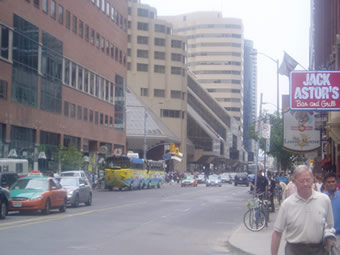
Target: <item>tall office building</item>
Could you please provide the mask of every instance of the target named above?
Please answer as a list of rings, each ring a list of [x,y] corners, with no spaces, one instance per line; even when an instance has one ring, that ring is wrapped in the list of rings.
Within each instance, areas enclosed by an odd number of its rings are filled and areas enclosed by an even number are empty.
[[[128,72],[127,87],[152,110],[180,141],[180,144],[176,144],[183,156],[183,160],[181,163],[177,162],[174,170],[186,171],[186,146],[187,142],[186,129],[187,118],[186,113],[186,104],[187,92],[186,85],[187,81],[185,59],[185,40],[182,36],[172,35],[172,26],[165,21],[157,18],[157,13],[156,9],[147,5],[143,4],[136,0],[129,0],[128,14],[128,61],[127,59]]]
[[[125,149],[125,141],[124,99],[125,84],[127,73],[126,63],[127,41],[127,26],[128,6],[126,1],[106,0],[74,0],[70,1],[54,0],[32,0],[30,1],[0,1],[0,157],[7,157],[10,150],[15,150],[18,157],[27,158],[31,164],[37,159],[39,149],[44,148],[51,169],[57,169],[54,160],[54,153],[59,146],[74,145],[78,150],[90,155],[102,152],[112,153],[115,148]]]
[[[249,40],[245,40],[244,43],[244,118],[243,127],[244,131],[243,134],[243,140],[245,149],[248,153],[248,161],[255,161],[254,155],[255,149],[255,141],[249,137],[248,132],[250,126],[254,124],[256,120],[257,98],[257,60],[256,51],[253,47],[253,42]]]
[[[176,16],[161,17],[173,24],[173,33],[184,36],[187,40],[187,65],[189,69],[195,76],[198,81],[225,110],[238,121],[239,125],[240,139],[242,145],[243,129],[243,27],[241,19],[231,18],[223,18],[221,12],[199,12],[197,13],[184,14]]]

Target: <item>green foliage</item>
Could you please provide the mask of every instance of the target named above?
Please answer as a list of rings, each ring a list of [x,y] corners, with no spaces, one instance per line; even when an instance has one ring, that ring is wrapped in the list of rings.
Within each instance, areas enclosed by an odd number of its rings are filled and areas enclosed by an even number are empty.
[[[67,148],[63,146],[60,146],[56,152],[55,155],[56,160],[60,162],[61,166],[61,170],[72,170],[79,169],[83,168],[84,163],[82,154],[81,152],[77,150],[77,148],[72,145]]]

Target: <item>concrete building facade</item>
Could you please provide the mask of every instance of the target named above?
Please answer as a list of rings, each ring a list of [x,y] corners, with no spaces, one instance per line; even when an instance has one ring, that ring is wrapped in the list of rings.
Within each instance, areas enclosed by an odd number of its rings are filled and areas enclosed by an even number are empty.
[[[128,7],[127,1],[115,0],[74,0],[70,1],[54,0],[34,0],[30,1],[0,1],[0,41],[1,45],[0,64],[0,128],[0,157],[7,157],[9,151],[15,149],[19,157],[28,158],[31,164],[37,159],[38,147],[43,146],[50,164],[49,168],[56,169],[53,159],[54,153],[59,146],[73,145],[85,154],[98,153],[99,148],[106,147],[109,154],[116,148],[125,149],[125,97],[124,93],[127,74],[126,60],[127,48],[127,29]]]
[[[182,162],[176,162],[174,170],[185,171],[187,158],[186,147],[187,143],[186,136],[187,131],[186,127],[187,119],[186,113],[187,101],[185,53],[186,44],[184,38],[180,36],[172,34],[172,25],[163,20],[158,19],[156,9],[135,0],[130,0],[128,10],[128,58],[127,62],[128,70],[127,87],[146,105],[151,109],[178,139],[180,143],[176,144],[183,156]]]

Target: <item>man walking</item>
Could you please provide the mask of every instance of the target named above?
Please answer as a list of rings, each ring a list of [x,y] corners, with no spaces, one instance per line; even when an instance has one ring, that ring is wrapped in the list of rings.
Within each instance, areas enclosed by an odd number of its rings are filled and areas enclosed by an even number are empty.
[[[282,234],[285,230],[286,245],[285,250],[285,255],[326,255],[330,251],[331,245],[331,237],[334,238],[333,217],[331,202],[327,195],[317,192],[312,189],[313,183],[313,175],[307,165],[301,165],[296,167],[294,172],[294,176],[297,192],[286,199],[282,204],[277,217],[274,227],[274,231],[272,235],[271,250],[271,255],[277,255],[281,239]]]
[[[334,226],[336,233],[336,244],[332,251],[334,255],[335,254],[340,254],[340,191],[337,190],[337,181],[336,174],[332,172],[325,174],[324,181],[324,185],[326,194],[328,195],[331,200],[334,218]]]

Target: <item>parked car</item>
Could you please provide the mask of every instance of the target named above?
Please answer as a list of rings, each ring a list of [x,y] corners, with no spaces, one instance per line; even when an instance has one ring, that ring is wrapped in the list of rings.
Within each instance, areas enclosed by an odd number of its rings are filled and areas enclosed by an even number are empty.
[[[231,178],[231,182],[234,182],[236,174],[238,173],[234,172],[231,172],[230,175]]]
[[[84,203],[89,206],[92,204],[92,189],[89,183],[86,183],[84,179],[80,177],[61,177],[59,181],[59,182],[67,191],[67,204],[72,206],[74,207],[78,207],[80,203]]]
[[[187,176],[185,179],[183,179],[181,183],[181,187],[191,186],[193,187],[197,187],[197,179],[192,175]]]
[[[223,183],[230,183],[231,185],[232,181],[231,177],[229,173],[224,173],[220,175],[221,177],[222,184]]]
[[[59,209],[60,212],[65,212],[67,203],[67,191],[61,186],[57,180],[52,177],[40,176],[29,176],[18,179],[11,187],[10,191],[9,210],[14,211],[41,210],[42,214],[49,214],[51,209]]]
[[[197,182],[200,184],[205,183],[206,180],[205,175],[201,174],[199,176],[198,174]]]
[[[10,194],[8,190],[0,186],[0,219],[4,219],[6,216],[8,212],[9,200]]]
[[[213,186],[217,186],[221,187],[222,185],[221,177],[217,175],[210,175],[206,181],[206,187]]]
[[[0,186],[5,187],[3,188],[9,189],[12,184],[16,182],[19,177],[20,176],[16,173],[4,172],[6,173],[0,173]]]
[[[84,170],[71,170],[69,171],[65,171],[61,172],[60,176],[63,177],[79,177],[83,178],[86,182],[90,184],[91,183],[89,179],[89,177]]]
[[[239,173],[235,175],[234,185],[236,186],[240,184],[242,184],[248,186],[249,186],[249,181],[247,173]]]

